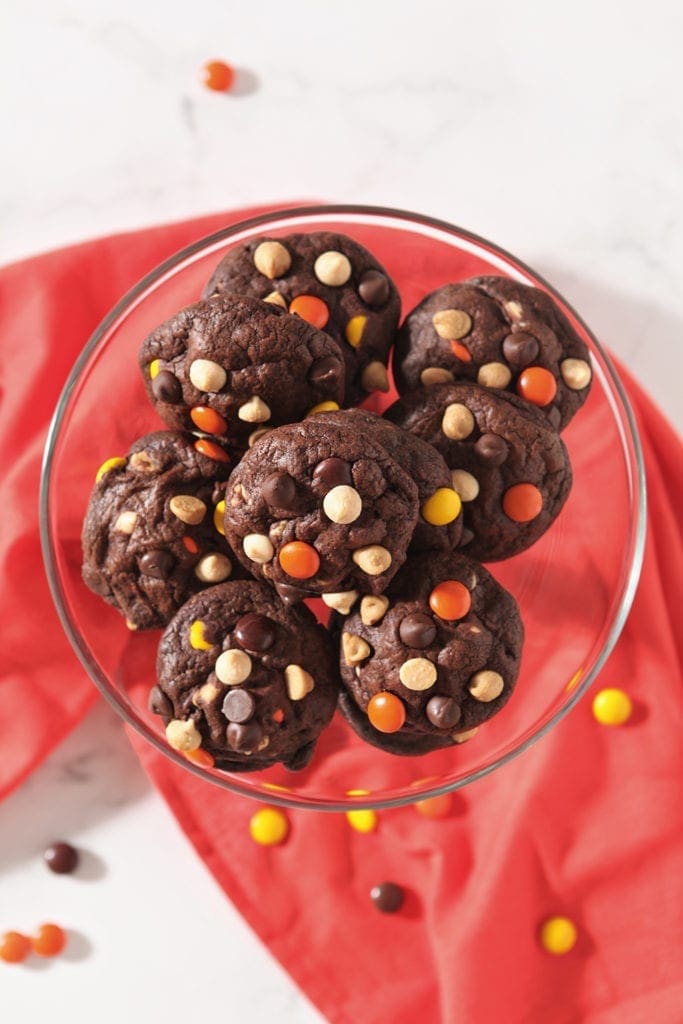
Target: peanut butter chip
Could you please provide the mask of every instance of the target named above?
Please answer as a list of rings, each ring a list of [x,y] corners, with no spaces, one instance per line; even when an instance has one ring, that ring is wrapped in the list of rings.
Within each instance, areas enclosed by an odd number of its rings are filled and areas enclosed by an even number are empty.
[[[210,681],[201,686],[192,696],[192,702],[195,707],[202,708],[208,705],[217,698],[222,691],[215,683]]]
[[[432,318],[432,322],[439,337],[445,340],[457,340],[466,336],[470,331],[472,327],[472,321],[470,316],[465,311],[456,309],[447,309],[436,312]]]
[[[250,656],[246,652],[235,648],[222,652],[216,661],[214,669],[216,675],[219,680],[227,685],[238,685],[246,680],[251,675],[252,663]]]
[[[271,411],[269,406],[258,396],[253,396],[245,403],[239,407],[238,412],[239,419],[245,422],[252,423],[258,423],[267,422],[271,416]]]
[[[189,378],[194,387],[203,392],[210,393],[219,392],[224,386],[227,380],[227,374],[224,368],[214,361],[203,359],[197,359],[191,363],[189,371]]]
[[[362,511],[362,500],[358,492],[352,487],[348,485],[339,485],[332,488],[325,496],[323,500],[323,510],[328,519],[337,524],[349,524],[355,521],[360,515]]]
[[[291,265],[291,257],[284,245],[276,241],[264,241],[258,245],[253,254],[253,261],[256,268],[260,273],[270,279],[281,277],[288,271]]]
[[[364,390],[369,391],[378,390],[382,392],[387,392],[390,386],[386,367],[379,361],[372,361],[364,369],[361,376],[361,384]]]
[[[511,379],[511,372],[507,366],[501,362],[491,362],[482,365],[479,369],[477,377],[477,383],[481,386],[502,389],[507,387]]]
[[[215,552],[204,555],[197,564],[194,571],[197,578],[206,583],[217,583],[228,579],[232,571],[232,566],[230,561],[225,555]]]
[[[462,440],[468,437],[472,432],[474,428],[474,418],[468,407],[461,403],[453,403],[448,405],[444,413],[442,421],[442,431],[449,439],[456,440]]]
[[[321,595],[323,601],[326,606],[344,615],[348,615],[359,596],[358,591],[352,589],[351,591],[330,593]]]
[[[504,303],[504,309],[507,315],[511,320],[516,321],[522,320],[523,312],[521,304],[514,299]]]
[[[392,562],[392,557],[389,551],[385,548],[379,545],[371,545],[355,550],[352,554],[352,560],[365,574],[372,576],[378,576],[387,570],[390,566]]]
[[[484,670],[474,674],[470,680],[468,688],[470,693],[476,700],[486,703],[493,701],[503,692],[504,686],[504,681],[502,676],[497,672],[490,670]]]
[[[367,642],[357,635],[344,632],[342,635],[342,651],[345,661],[348,666],[352,666],[366,660],[371,654],[371,649]]]
[[[281,293],[277,291],[272,291],[269,295],[265,297],[264,301],[271,304],[276,305],[286,310],[288,308],[286,300]]]
[[[285,681],[288,695],[290,700],[295,701],[301,700],[314,689],[315,684],[312,676],[299,665],[289,665],[284,669]]]
[[[133,511],[122,511],[116,521],[114,526],[114,530],[121,533],[129,535],[132,534],[138,517],[137,513]]]
[[[270,428],[262,428],[257,429],[250,434],[248,438],[248,445],[251,449],[259,439],[264,436],[270,432]]]
[[[464,470],[452,470],[451,475],[453,488],[459,495],[463,502],[473,501],[478,496],[480,488],[479,483],[474,475]]]
[[[145,450],[133,453],[129,458],[128,466],[137,471],[149,473],[154,473],[159,470],[159,466]]]
[[[171,747],[179,751],[188,752],[198,749],[201,745],[201,735],[197,729],[193,720],[184,721],[173,719],[166,727],[166,737],[168,742]]]
[[[472,739],[476,735],[479,730],[479,726],[474,728],[457,733],[453,733],[452,737],[455,742],[459,744],[464,743]]]
[[[426,658],[412,658],[403,663],[399,671],[399,677],[402,684],[407,688],[413,691],[422,691],[431,688],[437,680],[437,670],[435,665]]]
[[[338,287],[344,285],[350,278],[352,269],[351,264],[347,257],[341,252],[331,250],[321,254],[316,260],[314,266],[314,272],[319,281],[327,286]]]
[[[561,375],[567,386],[573,390],[580,390],[588,386],[591,380],[592,372],[590,365],[585,360],[572,358],[569,358],[562,361],[560,365]]]
[[[455,379],[453,373],[443,368],[437,367],[427,367],[420,373],[420,382],[424,387],[451,382]]]
[[[273,558],[274,552],[274,548],[269,538],[263,534],[247,534],[243,540],[243,549],[246,556],[252,561],[262,564],[268,562]]]
[[[174,516],[184,523],[190,525],[196,525],[203,521],[206,514],[207,508],[204,502],[193,496],[180,494],[173,497],[169,503],[169,507]]]
[[[363,597],[360,606],[360,612],[361,620],[364,625],[371,626],[377,624],[384,616],[389,606],[389,599],[383,595],[375,596],[368,595]]]

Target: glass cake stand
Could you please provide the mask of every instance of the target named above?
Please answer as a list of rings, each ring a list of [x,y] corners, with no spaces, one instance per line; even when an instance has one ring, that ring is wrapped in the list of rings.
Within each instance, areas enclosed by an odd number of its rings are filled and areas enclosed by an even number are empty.
[[[529,747],[562,719],[592,684],[621,632],[633,598],[641,568],[645,529],[645,489],[642,455],[634,419],[622,385],[605,351],[565,300],[528,267],[493,244],[447,223],[406,211],[362,206],[315,206],[258,216],[200,240],[163,262],[125,295],[98,327],[74,367],[57,406],[46,443],[41,490],[41,532],[46,569],[60,619],[81,662],[98,688],[123,718],[163,755],[205,780],[240,794],[280,805],[335,811],[358,807],[392,807],[456,789],[493,771]],[[425,294],[441,284],[479,274],[501,274],[550,291],[591,350],[595,380],[586,404],[564,433],[574,472],[574,486],[560,517],[540,541],[520,556],[489,566],[498,580],[516,596],[527,632],[520,675],[512,700],[467,743],[417,758],[395,757],[363,743],[338,714],[320,739],[311,766],[296,774],[279,766],[253,774],[227,773],[193,764],[167,745],[161,721],[147,711],[147,695],[155,680],[155,658],[160,632],[130,633],[121,616],[89,591],[81,580],[80,529],[97,467],[109,456],[124,453],[135,438],[162,426],[146,397],[136,361],[141,341],[152,328],[199,296],[214,267],[227,251],[257,235],[276,237],[295,231],[344,232],[369,248],[397,282],[406,312]],[[368,404],[379,411],[395,398],[394,392]]]

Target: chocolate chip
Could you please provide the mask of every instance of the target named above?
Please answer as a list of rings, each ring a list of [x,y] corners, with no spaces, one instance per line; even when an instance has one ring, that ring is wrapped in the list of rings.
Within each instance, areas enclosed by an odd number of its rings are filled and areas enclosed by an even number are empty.
[[[152,381],[151,386],[154,397],[159,401],[171,404],[176,404],[180,402],[182,398],[182,388],[179,380],[173,373],[167,370],[161,370]]]
[[[414,613],[405,617],[401,622],[399,628],[400,639],[405,645],[412,648],[421,649],[428,647],[436,637],[436,625],[431,617],[422,613]]]
[[[461,715],[461,709],[457,702],[451,698],[443,696],[433,696],[428,702],[425,709],[426,715],[430,722],[438,728],[445,729],[449,729],[455,726],[459,722]]]
[[[508,456],[508,446],[504,439],[497,435],[492,433],[484,433],[477,441],[474,446],[475,451],[481,460],[492,466],[500,466],[505,462]]]
[[[249,721],[253,716],[255,709],[255,700],[251,693],[242,688],[233,688],[228,692],[223,703],[222,708],[223,714],[230,722],[239,723],[244,723]]]
[[[267,651],[275,641],[277,633],[277,626],[269,617],[256,613],[247,613],[237,621],[234,632],[235,638],[242,648],[248,651],[260,653]]]
[[[73,872],[78,865],[79,859],[78,851],[68,843],[60,841],[54,843],[45,850],[44,859],[47,866],[52,872],[59,874],[67,874]]]
[[[404,899],[404,890],[396,884],[391,882],[383,882],[373,887],[370,892],[370,897],[373,903],[378,910],[383,913],[393,913],[399,910],[403,903]]]
[[[242,724],[231,722],[228,726],[226,732],[226,738],[228,745],[232,750],[243,753],[252,753],[257,749],[262,738],[262,731],[259,725],[255,722],[250,722],[247,724]]]
[[[279,597],[285,605],[290,606],[300,603],[304,595],[303,595],[301,590],[288,584],[276,584],[275,588]]]
[[[516,368],[522,368],[530,364],[537,356],[539,352],[539,345],[537,339],[530,335],[522,332],[516,332],[507,336],[503,342],[503,352],[510,365]]]
[[[142,573],[153,578],[164,580],[169,578],[173,569],[175,562],[173,555],[166,551],[162,550],[154,550],[144,554],[139,561],[139,568]]]
[[[341,485],[351,485],[353,482],[349,463],[339,458],[333,457],[324,460],[317,465],[313,472],[313,480],[314,484],[318,484],[326,490],[331,490],[333,487]]]
[[[286,510],[291,510],[296,499],[296,487],[294,479],[287,473],[273,473],[267,477],[261,488],[262,496],[269,506]]]
[[[342,370],[340,361],[330,356],[319,360],[312,365],[308,374],[308,380],[313,385],[331,385],[340,377]]]
[[[161,716],[166,725],[173,717],[173,706],[170,700],[161,690],[156,684],[150,691],[148,702],[148,706],[151,713]]]
[[[375,270],[369,270],[364,273],[358,285],[358,293],[361,299],[368,305],[372,307],[378,307],[386,303],[390,292],[388,278],[382,273]]]

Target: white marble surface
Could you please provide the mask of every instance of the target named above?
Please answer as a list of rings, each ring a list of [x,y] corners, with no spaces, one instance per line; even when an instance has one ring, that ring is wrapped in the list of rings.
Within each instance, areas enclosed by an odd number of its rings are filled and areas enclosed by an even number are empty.
[[[675,0],[648,3],[577,0],[565,7],[536,0],[521,3],[383,2],[336,5],[306,0],[248,5],[215,0],[145,4],[135,0],[13,0],[0,11],[0,261],[90,236],[247,203],[314,198],[405,206],[451,220],[500,243],[537,268],[563,291],[603,339],[624,358],[680,429],[683,362],[683,13]],[[138,769],[116,722],[101,708],[23,789],[0,806],[0,930],[53,916],[75,929],[70,955],[58,964],[0,971],[4,1015],[23,1024],[48,1011],[55,1022],[110,1024],[127,1014],[153,1023],[213,1018],[218,1010],[237,1020],[310,1022],[319,1019],[221,896]],[[54,879],[38,863],[43,842],[59,833],[91,851],[82,878]],[[244,68],[238,96],[211,95],[197,84],[197,66],[214,55]],[[206,942],[188,945],[180,940],[199,920]],[[179,986],[174,958],[181,944],[187,960]]]

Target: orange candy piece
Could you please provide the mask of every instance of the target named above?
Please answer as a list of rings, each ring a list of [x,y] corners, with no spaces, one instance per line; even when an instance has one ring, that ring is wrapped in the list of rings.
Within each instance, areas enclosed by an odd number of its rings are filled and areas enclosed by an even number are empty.
[[[215,760],[211,753],[200,747],[195,750],[189,751],[185,751],[184,755],[186,759],[202,767],[209,768],[213,767],[215,763]]]
[[[380,692],[370,699],[367,710],[368,718],[372,726],[379,731],[385,733],[393,733],[399,731],[405,722],[406,716],[405,706],[399,698],[390,692]]]
[[[525,523],[534,519],[541,512],[543,505],[543,498],[541,493],[535,485],[528,483],[523,483],[511,486],[503,496],[502,503],[505,514],[513,521],[519,523]]]
[[[272,718],[277,724],[281,724],[284,720],[285,715],[284,714],[284,709],[278,708],[272,713]]]
[[[464,344],[455,340],[450,340],[450,346],[454,356],[464,362],[471,362],[472,357],[469,351]]]
[[[52,957],[58,955],[64,948],[66,944],[66,935],[63,929],[57,925],[48,923],[40,927],[37,934],[31,938],[31,945],[34,953],[39,956],[44,957]]]
[[[0,960],[6,963],[21,963],[26,959],[31,950],[31,942],[28,937],[15,931],[7,931],[0,938]]]
[[[547,406],[554,398],[557,392],[557,383],[551,372],[543,367],[534,366],[524,369],[518,378],[516,388],[520,397],[539,407]]]
[[[328,321],[329,317],[329,309],[324,301],[315,296],[303,294],[296,297],[292,300],[289,306],[289,313],[298,315],[303,319],[318,329],[324,328]]]
[[[204,64],[202,70],[202,81],[205,86],[213,91],[225,92],[229,91],[234,83],[235,75],[234,69],[223,61],[213,60]]]
[[[471,605],[471,594],[465,585],[455,580],[446,580],[436,586],[432,591],[429,598],[429,604],[432,611],[439,617],[447,621],[452,621],[463,618],[469,612]]]
[[[182,542],[186,549],[190,554],[195,554],[199,552],[199,548],[196,542],[192,537],[186,535],[182,537]]]
[[[452,794],[447,793],[418,801],[415,805],[416,809],[423,817],[436,820],[445,818],[449,816],[452,808]]]
[[[197,452],[215,461],[223,463],[230,463],[230,458],[226,451],[217,444],[207,439],[202,438],[194,442],[194,447]]]
[[[281,549],[278,556],[280,565],[286,574],[295,579],[309,579],[317,573],[320,565],[320,558],[314,547],[306,542],[294,541],[284,545]]]
[[[190,417],[197,428],[202,431],[210,434],[219,435],[224,434],[227,430],[227,424],[223,417],[217,412],[208,406],[195,406],[190,411]]]

